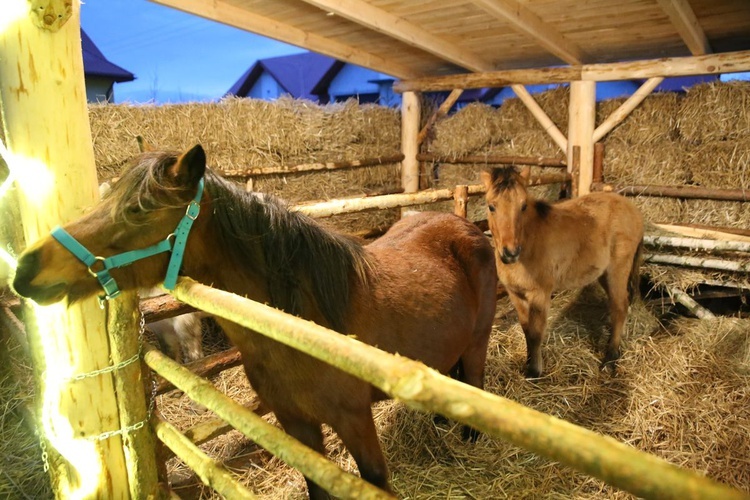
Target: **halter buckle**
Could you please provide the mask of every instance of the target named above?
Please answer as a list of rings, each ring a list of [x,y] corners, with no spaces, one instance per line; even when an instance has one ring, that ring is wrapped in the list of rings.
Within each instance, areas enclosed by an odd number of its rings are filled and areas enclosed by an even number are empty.
[[[192,200],[188,205],[186,209],[186,213],[185,216],[194,222],[196,220],[199,214],[200,210],[200,204],[196,200]]]
[[[94,259],[94,263],[93,261],[91,265],[89,265],[87,269],[88,271],[93,277],[98,278],[98,273],[102,271],[106,270],[105,258],[100,256],[95,256]],[[102,262],[101,263],[103,267],[100,271],[95,271],[91,268],[98,262]]]

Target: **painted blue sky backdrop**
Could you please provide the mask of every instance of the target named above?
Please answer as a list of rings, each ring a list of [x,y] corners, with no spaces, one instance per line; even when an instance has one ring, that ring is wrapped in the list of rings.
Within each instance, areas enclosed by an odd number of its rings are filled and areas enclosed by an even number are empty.
[[[115,102],[153,102],[157,103],[213,100],[221,97],[244,72],[258,59],[302,52],[303,49],[143,0],[85,0],[81,7],[81,25],[107,59],[136,75],[136,81],[115,84]]]

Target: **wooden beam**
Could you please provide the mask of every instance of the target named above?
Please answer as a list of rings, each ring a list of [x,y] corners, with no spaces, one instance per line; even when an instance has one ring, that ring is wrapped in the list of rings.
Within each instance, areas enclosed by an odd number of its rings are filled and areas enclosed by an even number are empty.
[[[475,4],[494,16],[509,23],[518,31],[529,36],[542,47],[570,65],[580,64],[585,60],[585,55],[581,48],[566,38],[552,26],[544,21],[531,11],[525,7],[523,3],[516,0],[473,0]]]
[[[608,192],[612,191],[627,196],[647,196],[692,199],[702,199],[720,201],[727,201],[750,202],[750,190],[744,189],[726,189],[710,188],[691,186],[669,186],[647,185],[634,185],[620,186],[604,183],[591,183],[591,190]]]
[[[667,15],[674,26],[693,55],[704,55],[712,52],[709,42],[690,5],[688,0],[656,0]]]
[[[441,118],[447,114],[463,92],[463,89],[454,89],[439,107],[428,119],[425,125],[419,132],[417,142],[421,145],[427,137],[435,123]]]
[[[539,123],[545,131],[561,149],[563,152],[567,152],[568,146],[568,140],[530,94],[523,85],[511,85],[512,89]]]
[[[629,115],[664,79],[663,77],[654,77],[649,79],[640,86],[633,95],[632,95],[598,126],[594,132],[593,138],[594,142],[598,142]]]
[[[488,71],[496,68],[491,62],[468,51],[444,39],[433,34],[425,29],[362,0],[303,0],[306,2],[368,28],[400,41],[464,68],[473,71]]]
[[[317,52],[344,61],[400,78],[409,78],[420,76],[411,68],[335,40],[318,35],[268,17],[262,16],[222,0],[213,0],[209,2],[202,0],[150,0],[150,1],[235,27]]]
[[[416,91],[449,91],[455,88],[471,89],[504,87],[514,84],[536,84],[565,83],[576,80],[599,82],[662,77],[718,74],[750,71],[750,50],[716,54],[613,63],[591,64],[577,66],[511,70],[421,78],[397,81],[394,85],[395,92]]]
[[[553,158],[543,157],[508,156],[494,155],[467,155],[458,157],[442,156],[431,153],[418,153],[417,160],[423,162],[433,162],[449,164],[470,164],[493,165],[524,165],[549,167],[566,168],[567,164],[566,160]]]

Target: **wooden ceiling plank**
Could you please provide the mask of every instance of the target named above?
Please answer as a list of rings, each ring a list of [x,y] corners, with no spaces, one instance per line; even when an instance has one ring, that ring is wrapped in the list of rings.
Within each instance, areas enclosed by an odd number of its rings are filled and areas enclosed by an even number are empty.
[[[572,65],[583,64],[585,57],[584,52],[575,44],[568,40],[556,30],[516,0],[474,0],[474,3],[496,17],[510,23],[515,29],[533,38],[539,45],[565,62]]]
[[[472,71],[491,71],[495,68],[492,63],[455,45],[404,19],[361,0],[302,0],[307,3],[318,7],[355,23],[401,41],[411,46],[425,51],[459,66]]]
[[[675,58],[667,58],[616,63],[591,64],[576,66],[513,70],[432,77],[398,81],[394,85],[395,92],[414,91],[449,91],[456,88],[468,89],[505,87],[514,84],[537,84],[564,83],[577,80],[596,81],[615,81],[633,79],[647,79],[657,77],[686,76],[730,73],[750,71],[750,50]]]
[[[681,37],[693,55],[703,55],[712,53],[708,39],[689,3],[688,0],[656,0],[667,15]]]
[[[150,0],[153,2],[271,38],[354,64],[368,68],[399,78],[413,78],[421,76],[411,68],[329,38],[305,31],[271,18],[255,14],[250,11],[237,7],[221,0],[215,0],[208,2],[201,0]]]

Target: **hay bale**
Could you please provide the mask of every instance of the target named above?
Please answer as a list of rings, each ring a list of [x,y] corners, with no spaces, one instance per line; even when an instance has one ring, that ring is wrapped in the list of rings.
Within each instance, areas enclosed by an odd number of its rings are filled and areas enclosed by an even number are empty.
[[[696,85],[688,89],[685,98],[682,100],[678,114],[678,127],[681,138],[686,142],[696,144],[713,141],[724,140],[735,140],[750,136],[750,82],[740,81],[721,82],[717,81]]]
[[[737,188],[750,189],[750,137],[744,137],[731,141],[721,141],[715,140],[702,142],[689,148],[685,157],[684,162],[692,184],[714,188]]]
[[[678,113],[680,108],[681,96],[674,92],[659,92],[650,95],[637,107],[618,125],[606,135],[605,140],[608,145],[611,141],[623,142],[636,147],[648,145],[662,144],[677,140],[679,135],[678,124]],[[621,98],[616,98],[599,102],[596,109],[597,123],[601,123],[613,113],[627,99]]]
[[[500,117],[496,110],[490,106],[480,103],[471,103],[454,114],[439,121],[435,124],[435,139],[430,143],[431,152],[443,157],[454,158],[478,152],[483,152],[486,147],[497,141],[497,134],[500,129],[498,125]]]
[[[627,140],[613,138],[607,141],[605,150],[603,174],[605,182],[620,185],[684,185],[688,180],[688,175],[684,163],[684,152],[680,143],[673,141],[664,141],[656,147],[639,147]]]

